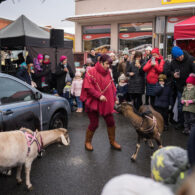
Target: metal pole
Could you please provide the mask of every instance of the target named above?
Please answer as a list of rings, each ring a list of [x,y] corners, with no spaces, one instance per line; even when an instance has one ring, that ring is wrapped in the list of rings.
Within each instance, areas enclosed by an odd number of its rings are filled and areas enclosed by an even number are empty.
[[[2,72],[2,68],[1,61],[1,49],[0,51],[0,72]]]

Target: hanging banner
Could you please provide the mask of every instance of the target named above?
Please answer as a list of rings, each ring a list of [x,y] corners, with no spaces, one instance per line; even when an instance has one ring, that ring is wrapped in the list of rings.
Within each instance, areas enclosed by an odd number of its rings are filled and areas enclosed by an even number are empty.
[[[162,4],[170,4],[183,3],[195,2],[195,0],[161,0],[162,2]]]

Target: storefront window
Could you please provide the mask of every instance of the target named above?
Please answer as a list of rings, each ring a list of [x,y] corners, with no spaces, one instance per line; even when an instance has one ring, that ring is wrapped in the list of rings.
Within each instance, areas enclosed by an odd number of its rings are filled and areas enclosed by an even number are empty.
[[[121,51],[127,48],[131,50],[144,50],[148,45],[152,46],[152,23],[132,23],[130,24],[120,24],[119,27],[119,47]]]
[[[90,51],[91,49],[95,49],[96,52],[104,53],[110,50],[110,25],[101,25],[97,26],[87,26],[83,27],[83,50],[86,51]]]

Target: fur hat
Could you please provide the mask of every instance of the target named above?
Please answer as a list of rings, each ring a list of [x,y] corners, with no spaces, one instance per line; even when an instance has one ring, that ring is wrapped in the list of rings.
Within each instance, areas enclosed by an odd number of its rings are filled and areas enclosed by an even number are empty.
[[[173,195],[173,194],[169,188],[158,182],[156,182],[150,178],[143,177],[135,175],[129,174],[124,174],[113,178],[105,185],[101,194],[102,195],[144,195]]]
[[[60,62],[63,62],[66,58],[67,60],[67,56],[61,56],[60,58]]]
[[[126,80],[126,76],[123,74],[122,73],[118,79],[119,83],[121,80]]]
[[[179,57],[184,54],[180,47],[176,46],[175,45],[172,49],[171,53],[172,53],[173,58],[175,58],[175,59]]]
[[[159,48],[154,48],[151,52],[152,54],[155,53],[159,55],[160,55]]]
[[[154,152],[152,157],[151,164],[151,173],[154,180],[169,184],[176,184],[176,182],[181,172],[186,171],[188,167],[188,160],[187,151],[179,147],[173,146],[167,146]]]
[[[191,83],[189,84],[195,85],[195,74],[193,73],[191,73],[188,78],[187,77],[186,83]]]
[[[161,81],[165,81],[167,78],[168,77],[164,74],[160,74],[158,78],[160,82]]]
[[[152,47],[149,46],[144,49],[147,50],[152,51]]]

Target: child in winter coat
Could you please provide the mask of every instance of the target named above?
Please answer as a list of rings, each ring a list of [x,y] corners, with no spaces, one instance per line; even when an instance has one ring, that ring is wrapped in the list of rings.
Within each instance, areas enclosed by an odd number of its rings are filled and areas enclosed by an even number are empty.
[[[194,127],[195,127],[195,74],[193,73],[191,73],[187,79],[186,82],[187,86],[185,87],[182,95],[181,102],[183,104],[184,120],[184,129],[183,133],[185,134],[189,134],[191,129]]]
[[[80,71],[77,71],[75,74],[75,76],[72,83],[71,94],[75,96],[76,98],[77,105],[78,109],[77,108],[76,112],[82,112],[83,110],[83,104],[81,100],[80,99],[81,91],[82,89],[83,79],[82,79]]]
[[[72,112],[73,110],[73,99],[71,93],[71,81],[67,81],[65,86],[63,90],[63,97],[65,97],[68,101]]]
[[[126,99],[126,98],[128,90],[128,85],[126,81],[126,78],[124,74],[121,74],[121,75],[118,80],[119,84],[118,82],[117,91],[117,96],[118,100],[117,103],[121,103],[127,100]]]
[[[160,74],[159,77],[159,81],[156,86],[155,89],[155,97],[156,95],[155,102],[155,110],[160,113],[163,117],[164,121],[164,130],[168,130],[168,121],[169,105],[171,105],[172,99],[172,91],[171,87],[169,83],[166,83],[167,78],[165,74]]]

